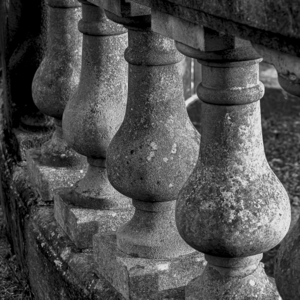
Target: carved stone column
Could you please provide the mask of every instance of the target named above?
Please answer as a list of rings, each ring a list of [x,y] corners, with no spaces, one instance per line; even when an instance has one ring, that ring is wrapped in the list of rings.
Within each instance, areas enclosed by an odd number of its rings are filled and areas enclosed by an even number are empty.
[[[35,75],[32,86],[33,99],[38,108],[47,115],[53,117],[56,128],[51,138],[45,141],[45,135],[35,145],[36,148],[29,149],[26,154],[28,174],[32,185],[38,189],[43,201],[53,201],[54,193],[54,189],[67,186],[71,186],[82,177],[86,163],[86,159],[71,149],[63,138],[61,125],[63,112],[66,104],[73,97],[75,92],[78,87],[81,65],[82,34],[78,30],[78,22],[81,15],[81,4],[76,0],[47,0],[48,8],[47,49],[46,54],[42,62]]]
[[[125,58],[129,64],[128,97],[125,118],[120,128],[114,137],[107,151],[107,159],[108,177],[112,185],[121,193],[132,198],[136,210],[132,219],[118,229],[116,236],[116,245],[114,236],[96,235],[94,239],[94,251],[99,270],[126,299],[150,299],[149,297],[166,290],[183,286],[194,274],[192,265],[203,265],[200,257],[197,262],[192,249],[179,236],[175,222],[175,203],[178,193],[195,166],[199,144],[199,135],[189,120],[183,98],[182,79],[179,72],[179,63],[184,57],[176,50],[174,41],[150,31],[150,15],[122,17],[107,12],[109,18],[128,27],[129,45],[125,52]],[[142,267],[143,273],[137,282],[133,266]],[[165,277],[172,278],[177,277],[176,281],[163,279]]]
[[[282,299],[287,300],[298,300],[300,296],[299,288],[300,274],[300,219],[298,219],[297,223],[293,226],[281,244],[277,254],[274,266],[275,279],[277,287]],[[300,71],[299,67],[300,63],[299,57],[294,56],[276,51],[259,45],[254,45],[255,49],[262,55],[267,62],[274,65],[278,73],[278,80],[283,89],[292,95],[300,97]]]
[[[185,241],[196,250],[203,252],[208,263],[202,275],[190,282],[186,289],[186,300],[247,299],[279,299],[279,295],[274,285],[265,274],[261,261],[262,253],[276,246],[285,236],[290,224],[290,208],[288,196],[282,185],[270,168],[265,157],[261,131],[260,100],[264,93],[263,85],[259,81],[258,64],[261,60],[253,48],[245,45],[237,45],[234,38],[219,35],[214,31],[205,30],[205,53],[180,43],[176,45],[182,53],[197,58],[202,65],[202,82],[198,88],[198,95],[202,102],[202,119],[201,146],[197,166],[180,193],[176,209],[176,221],[179,232]]]
[[[123,120],[126,106],[127,88],[127,64],[124,58],[123,54],[127,45],[127,29],[107,19],[103,9],[82,0],[83,17],[79,24],[79,29],[83,34],[83,43],[82,66],[80,81],[78,89],[75,95],[67,104],[63,117],[63,130],[65,139],[72,148],[87,158],[89,164],[85,176],[72,187],[62,189],[58,192],[63,201],[56,199],[55,215],[57,220],[79,247],[84,248],[92,245],[92,235],[98,231],[116,230],[119,226],[131,217],[132,208],[130,199],[120,194],[112,187],[107,178],[106,164],[107,148]],[[98,222],[102,224],[101,228],[87,228],[87,224],[94,224]],[[71,219],[77,219],[76,226],[70,226]],[[88,208],[79,213],[75,213],[79,209]],[[86,234],[82,233],[85,227]],[[97,209],[103,211],[101,214]]]
[[[63,128],[64,136],[68,143],[74,150],[88,158],[89,167],[85,177],[75,185],[70,201],[81,207],[104,209],[128,206],[128,198],[121,195],[111,186],[107,178],[106,165],[107,148],[123,120],[125,114],[127,91],[127,63],[122,56],[127,46],[127,29],[107,19],[103,9],[82,0],[83,6],[83,18],[79,23],[79,29],[84,35],[83,46],[82,69],[79,87],[73,99],[68,103],[63,116]]]
[[[76,164],[79,158],[68,147],[62,136],[62,126],[61,122],[64,109],[66,104],[73,96],[77,88],[79,81],[81,62],[82,35],[78,30],[77,26],[81,13],[80,3],[76,0],[48,0],[49,11],[48,34],[47,51],[45,57],[42,62],[35,75],[32,86],[33,98],[36,105],[43,113],[54,118],[56,129],[51,139],[42,146],[41,150],[42,160],[44,164],[62,166]]]
[[[191,252],[191,248],[186,245],[178,234],[174,218],[175,200],[183,184],[193,169],[197,158],[199,136],[188,118],[182,95],[182,85],[177,63],[184,58],[176,49],[173,41],[151,31],[149,21],[146,20],[129,28],[129,46],[126,50],[125,58],[129,63],[129,84],[128,101],[125,119],[110,145],[108,155],[108,170],[109,178],[113,186],[123,194],[132,198],[136,211],[133,219],[118,230],[117,235],[118,248],[128,254],[148,258],[166,258],[175,257]]]
[[[129,29],[129,45],[124,56],[129,63],[129,88],[127,109],[124,121],[109,147],[108,160],[108,166],[109,178],[114,187],[123,194],[134,199],[133,204],[136,209],[133,219],[118,230],[117,235],[118,248],[128,254],[148,258],[166,258],[175,257],[191,252],[191,248],[186,245],[178,234],[175,224],[174,215],[175,202],[178,192],[192,170],[196,161],[199,138],[187,115],[182,96],[182,86],[176,63],[180,62],[183,58],[177,51],[173,41],[140,27],[148,25],[147,20]]]

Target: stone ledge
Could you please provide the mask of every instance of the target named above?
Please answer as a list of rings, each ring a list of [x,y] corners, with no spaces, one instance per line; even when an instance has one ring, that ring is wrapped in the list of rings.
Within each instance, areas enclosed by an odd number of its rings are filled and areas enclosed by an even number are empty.
[[[116,238],[115,234],[98,234],[94,236],[94,258],[100,275],[110,282],[112,286],[128,300],[170,299],[178,300],[184,298],[184,286],[191,280],[201,274],[206,264],[203,255],[197,252],[174,259],[165,259],[161,260],[153,259],[134,258],[118,250],[116,244]]]
[[[55,221],[52,207],[40,207],[32,212],[26,229],[27,257],[29,272],[29,279],[36,300],[42,300],[46,299],[53,300],[79,300],[97,299],[114,300],[125,300],[122,296],[112,288],[108,282],[97,274],[93,258],[93,252],[90,250],[81,250],[77,248],[60,228]]]
[[[55,219],[64,231],[75,244],[79,248],[83,249],[93,247],[93,237],[97,232],[102,233],[116,231],[118,227],[131,219],[134,213],[134,207],[127,209],[98,210],[92,209],[85,209],[74,206],[68,203],[64,199],[64,193],[66,193],[70,190],[67,188],[62,188],[55,191],[54,200],[54,211]]]
[[[43,200],[46,201],[53,201],[54,194],[53,191],[58,188],[67,187],[73,186],[74,183],[79,180],[85,175],[87,168],[87,163],[84,163],[75,167],[52,167],[44,165],[40,162],[40,151],[37,149],[31,149],[27,151],[26,160],[27,158],[27,170],[30,182],[40,193]]]

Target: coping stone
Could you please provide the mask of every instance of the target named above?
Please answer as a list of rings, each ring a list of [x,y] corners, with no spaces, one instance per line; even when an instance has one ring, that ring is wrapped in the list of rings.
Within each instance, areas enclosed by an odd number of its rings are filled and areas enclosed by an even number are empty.
[[[41,162],[41,155],[39,149],[31,149],[26,152],[27,170],[30,182],[40,192],[41,196],[44,201],[52,201],[54,197],[54,190],[58,188],[65,187],[71,187],[79,180],[83,177],[86,172],[87,168],[87,163],[85,158],[83,156],[83,160],[82,164],[74,166],[66,167],[49,166],[45,165]]]
[[[54,213],[56,221],[78,248],[82,249],[91,248],[93,245],[93,235],[97,233],[103,233],[115,231],[119,228],[118,227],[131,219],[134,213],[134,207],[127,209],[115,209],[105,210],[81,208],[68,203],[63,196],[70,191],[70,188],[61,188],[54,191]]]
[[[184,287],[190,281],[201,274],[206,264],[203,254],[196,252],[173,259],[148,259],[132,257],[117,249],[116,239],[116,235],[111,233],[105,234],[96,234],[94,237],[94,247],[93,245],[94,258],[99,274],[105,278],[125,299],[129,300],[170,299],[184,299]]]

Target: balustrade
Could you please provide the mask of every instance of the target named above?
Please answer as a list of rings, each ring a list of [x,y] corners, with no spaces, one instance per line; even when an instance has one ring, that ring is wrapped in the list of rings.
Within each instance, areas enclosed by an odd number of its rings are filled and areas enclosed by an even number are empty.
[[[82,0],[82,16],[77,29],[81,5],[75,0],[49,0],[49,37],[47,54],[35,76],[33,84],[33,95],[36,105],[42,112],[55,118],[56,129],[51,140],[41,147],[41,159],[43,163],[60,167],[78,165],[83,156],[87,157],[88,165],[85,176],[70,187],[55,190],[55,219],[79,249],[92,248],[86,261],[95,260],[85,269],[93,273],[95,265],[99,275],[126,299],[174,299],[199,300],[281,299],[273,282],[265,273],[261,262],[262,254],[280,243],[290,226],[290,206],[286,191],[267,163],[264,150],[261,127],[260,102],[265,89],[259,79],[259,63],[263,56],[277,67],[281,84],[287,91],[299,96],[299,71],[294,65],[294,58],[273,52],[262,46],[187,21],[188,13],[181,19],[132,2],[155,6],[159,1],[137,0],[129,2],[121,0]],[[189,120],[184,102],[180,66],[183,54],[196,59],[202,66],[202,82],[198,88],[198,95],[202,102],[201,115],[201,138]],[[288,269],[297,270],[287,262],[289,254],[298,261],[299,222],[281,246],[276,273],[280,294],[290,295],[285,286],[285,276],[290,276]],[[186,285],[184,297],[181,292]],[[81,32],[84,40],[81,46]]]
[[[81,4],[76,0],[48,0],[49,12],[47,51],[45,56],[33,79],[32,90],[34,102],[41,112],[49,116],[53,117],[56,129],[49,141],[42,145],[41,150],[41,160],[44,164],[60,166],[76,164],[80,162],[80,157],[75,154],[67,145],[62,135],[62,117],[65,106],[69,100],[73,97],[74,93],[78,86],[81,66],[81,60],[82,36],[77,28],[77,24],[81,15]]]

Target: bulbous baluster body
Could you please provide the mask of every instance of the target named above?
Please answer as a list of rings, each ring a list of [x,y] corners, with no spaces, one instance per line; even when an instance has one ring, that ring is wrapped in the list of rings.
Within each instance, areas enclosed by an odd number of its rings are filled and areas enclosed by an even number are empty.
[[[56,130],[53,135],[51,140],[45,143],[42,147],[42,155],[47,163],[51,164],[63,160],[73,163],[77,162],[73,152],[69,149],[62,135],[61,121],[64,109],[67,103],[73,96],[78,86],[80,74],[81,64],[82,35],[78,30],[77,26],[81,13],[81,6],[79,2],[74,0],[64,0],[60,1],[54,0],[48,0],[49,10],[48,35],[47,50],[46,55],[36,73],[33,81],[32,88],[33,98],[36,105],[43,113],[55,119]]]
[[[74,150],[88,158],[88,170],[84,178],[76,183],[69,198],[70,202],[83,207],[104,209],[129,205],[129,199],[121,195],[112,187],[107,178],[105,161],[109,144],[124,118],[127,93],[127,64],[123,57],[127,42],[126,28],[107,19],[102,8],[93,5],[86,1],[82,1],[83,7],[83,18],[79,23],[79,29],[83,34],[83,45],[82,68],[79,86],[75,95],[66,107],[63,118],[63,126],[64,136],[68,143]]]
[[[276,256],[274,267],[274,276],[278,290],[283,300],[298,300],[300,296],[299,290],[300,272],[300,218],[282,242]],[[299,63],[295,62],[296,58],[293,56],[291,61],[281,61],[279,56],[277,61],[286,67],[285,74],[280,74],[280,68],[275,65],[278,73],[278,80],[283,89],[284,89],[291,94],[298,97],[300,96],[300,83],[296,76],[292,75],[294,70],[295,69],[299,68]],[[290,78],[286,75],[290,74]],[[286,55],[282,54],[283,58]]]
[[[176,228],[174,216],[175,203],[178,193],[194,167],[197,159],[197,152],[199,148],[199,135],[189,120],[184,103],[182,87],[182,79],[179,72],[179,63],[183,58],[176,49],[173,41],[153,32],[146,26],[150,23],[140,21],[129,26],[129,46],[125,52],[125,58],[129,63],[129,75],[128,98],[125,119],[112,141],[109,148],[107,160],[109,180],[116,189],[123,194],[132,198],[136,211],[132,219],[117,231],[117,247],[124,252],[133,256],[151,258],[163,258],[174,257],[194,251],[180,238]],[[133,20],[128,19],[127,25]]]
[[[203,80],[198,89],[198,95],[202,102],[202,115],[201,146],[197,166],[180,193],[176,209],[176,223],[181,236],[193,248],[206,254],[208,264],[202,275],[189,284],[186,291],[186,299],[231,299],[278,299],[279,295],[267,277],[260,262],[261,253],[273,248],[282,240],[288,229],[290,221],[290,213],[289,200],[286,192],[266,161],[263,144],[261,126],[260,105],[259,100],[263,94],[263,87],[258,78],[258,56],[250,47],[209,53],[198,52],[203,72]],[[179,49],[185,54],[186,45],[178,44]]]

